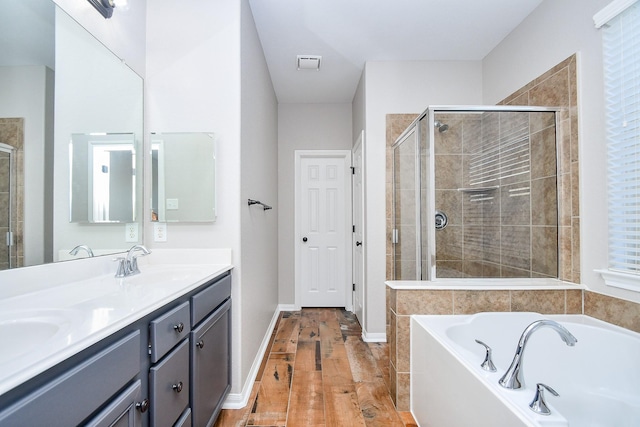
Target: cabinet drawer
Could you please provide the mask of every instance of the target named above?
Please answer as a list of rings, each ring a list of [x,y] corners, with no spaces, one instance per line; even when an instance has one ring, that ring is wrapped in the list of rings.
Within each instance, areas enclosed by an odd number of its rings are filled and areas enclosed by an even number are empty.
[[[149,330],[150,352],[151,362],[155,363],[159,360],[180,341],[187,336],[191,328],[190,321],[189,302],[185,302],[169,312],[150,322]]]
[[[192,327],[194,327],[212,311],[228,298],[231,296],[231,276],[227,274],[227,276],[195,295],[191,299],[192,312],[191,321]]]
[[[0,412],[0,426],[23,426],[28,419],[28,425],[67,426],[78,425],[92,413],[107,401],[132,379],[140,371],[141,347],[140,331],[136,331],[106,348],[17,402]]]
[[[151,368],[149,376],[150,382],[149,386],[151,399],[150,412],[151,425],[158,427],[163,426],[172,426],[189,403],[189,341],[185,340],[159,363]]]

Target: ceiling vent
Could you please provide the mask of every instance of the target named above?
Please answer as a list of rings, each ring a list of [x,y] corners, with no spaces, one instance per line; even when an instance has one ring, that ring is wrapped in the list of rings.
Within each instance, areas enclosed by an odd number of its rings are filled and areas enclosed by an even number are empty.
[[[317,55],[297,55],[297,70],[312,70],[319,71],[322,57]]]

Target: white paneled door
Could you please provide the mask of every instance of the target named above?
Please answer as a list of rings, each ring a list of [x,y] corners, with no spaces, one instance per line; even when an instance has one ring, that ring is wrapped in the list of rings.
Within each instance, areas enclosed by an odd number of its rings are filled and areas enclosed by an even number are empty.
[[[351,291],[351,151],[296,151],[296,259],[296,303],[302,307],[345,307],[350,310],[352,306]]]

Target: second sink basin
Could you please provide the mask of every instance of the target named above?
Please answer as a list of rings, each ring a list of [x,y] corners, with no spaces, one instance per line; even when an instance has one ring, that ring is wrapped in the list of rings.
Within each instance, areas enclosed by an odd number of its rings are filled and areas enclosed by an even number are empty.
[[[4,363],[30,352],[36,348],[47,344],[49,340],[63,338],[69,331],[73,323],[78,320],[78,313],[72,310],[18,310],[3,312],[0,316],[0,342],[12,344],[3,346],[3,350],[0,354],[0,363]]]

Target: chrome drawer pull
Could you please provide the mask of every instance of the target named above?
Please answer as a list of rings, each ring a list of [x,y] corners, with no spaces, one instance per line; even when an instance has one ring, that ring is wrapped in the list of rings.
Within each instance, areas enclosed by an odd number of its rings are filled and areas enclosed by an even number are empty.
[[[205,341],[201,340],[197,342],[196,345],[199,349],[202,349],[204,346],[204,342]]]
[[[178,333],[182,333],[184,329],[184,325],[183,322],[178,323],[178,324],[173,326],[174,330]]]
[[[149,408],[149,401],[148,399],[144,399],[142,402],[138,402],[136,403],[136,407],[141,413],[145,413]]]
[[[176,393],[180,393],[182,391],[183,387],[183,383],[181,381],[176,384],[174,384],[173,383],[172,388]]]

